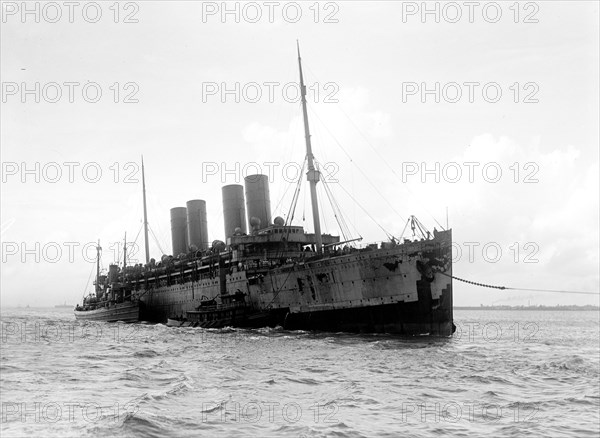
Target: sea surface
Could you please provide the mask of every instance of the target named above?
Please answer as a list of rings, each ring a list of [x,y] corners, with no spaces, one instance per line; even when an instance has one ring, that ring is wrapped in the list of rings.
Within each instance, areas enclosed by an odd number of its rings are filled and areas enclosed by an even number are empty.
[[[598,311],[515,311],[455,310],[456,335],[446,339],[423,337],[407,339],[386,335],[360,335],[262,329],[258,330],[170,328],[163,325],[88,323],[76,323],[70,309],[3,309],[1,312],[1,437],[106,437],[287,436],[380,437],[481,436],[598,437],[600,433],[600,332]]]

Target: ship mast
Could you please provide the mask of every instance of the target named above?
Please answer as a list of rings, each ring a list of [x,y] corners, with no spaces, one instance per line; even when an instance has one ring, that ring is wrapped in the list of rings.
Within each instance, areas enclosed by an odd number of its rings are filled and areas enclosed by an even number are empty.
[[[126,238],[126,232],[124,238],[123,254],[124,258],[123,263],[123,272],[125,271],[126,265],[127,251],[126,247],[127,243]]]
[[[322,239],[319,215],[318,202],[316,186],[320,179],[320,173],[314,166],[310,132],[307,112],[306,95],[306,88],[304,84],[299,45],[297,40],[298,61],[299,67],[300,85],[304,124],[306,147],[306,154],[308,165],[307,179],[310,184],[310,189],[312,210],[315,236],[316,240],[316,249],[319,254],[322,252]]]
[[[96,277],[95,288],[96,296],[98,296],[99,288],[100,265],[100,253],[102,249],[100,245],[100,241],[98,239],[98,243],[96,248],[97,252],[97,256]]]
[[[146,199],[145,176],[144,170],[143,155],[141,159],[142,167],[142,176],[143,198],[143,204],[144,224],[144,228],[145,250],[145,254],[146,264],[148,264],[150,260],[149,254],[148,233],[147,209]]]

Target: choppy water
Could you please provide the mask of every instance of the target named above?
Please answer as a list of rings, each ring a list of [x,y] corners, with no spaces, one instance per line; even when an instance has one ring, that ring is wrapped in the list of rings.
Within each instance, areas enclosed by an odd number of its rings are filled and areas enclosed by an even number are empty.
[[[415,436],[548,436],[597,437],[600,432],[600,399],[599,314],[592,311],[455,311],[458,332],[452,339],[405,339],[384,335],[319,334],[278,330],[211,330],[167,327],[162,325],[84,324],[75,322],[70,310],[15,309],[2,311],[1,374],[2,436],[71,436],[175,437],[198,436]]]

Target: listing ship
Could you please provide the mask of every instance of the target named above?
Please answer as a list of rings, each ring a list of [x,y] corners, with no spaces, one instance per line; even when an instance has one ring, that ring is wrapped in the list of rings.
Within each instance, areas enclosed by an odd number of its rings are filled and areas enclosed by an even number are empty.
[[[225,241],[216,240],[209,244],[205,200],[190,200],[185,206],[170,209],[173,257],[164,255],[159,262],[149,257],[144,169],[142,164],[144,208],[145,265],[140,264],[122,272],[118,278],[123,287],[139,298],[141,320],[180,326],[220,327],[227,325],[237,327],[279,326],[292,330],[311,330],[446,336],[453,334],[451,230],[429,232],[413,215],[406,223],[419,234],[401,241],[390,235],[388,241],[356,249],[354,240],[321,233],[317,187],[319,182],[325,185],[313,156],[301,59],[298,51],[301,96],[306,146],[305,164],[311,199],[314,234],[291,223],[301,181],[298,185],[287,220],[272,216],[268,180],[266,175],[249,175],[244,180],[244,185],[229,185],[222,187]]]
[[[97,252],[96,263],[96,279],[94,283],[95,291],[84,298],[81,305],[75,307],[74,314],[77,320],[112,322],[122,321],[123,322],[138,322],[140,315],[140,303],[137,291],[133,290],[130,285],[123,282],[125,274],[128,270],[126,263],[126,242],[124,246],[124,265],[122,270],[117,264],[111,264],[107,275],[101,275],[100,268],[101,253],[102,249],[99,243],[96,247]]]

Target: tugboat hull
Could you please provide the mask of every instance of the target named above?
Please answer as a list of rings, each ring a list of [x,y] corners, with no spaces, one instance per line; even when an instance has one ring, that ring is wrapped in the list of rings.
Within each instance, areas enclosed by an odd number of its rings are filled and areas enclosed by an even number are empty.
[[[74,313],[77,320],[112,322],[120,321],[125,322],[138,322],[140,314],[140,304],[136,302],[136,303],[127,302],[125,303],[120,303],[110,307],[105,307],[92,310],[75,310]]]

